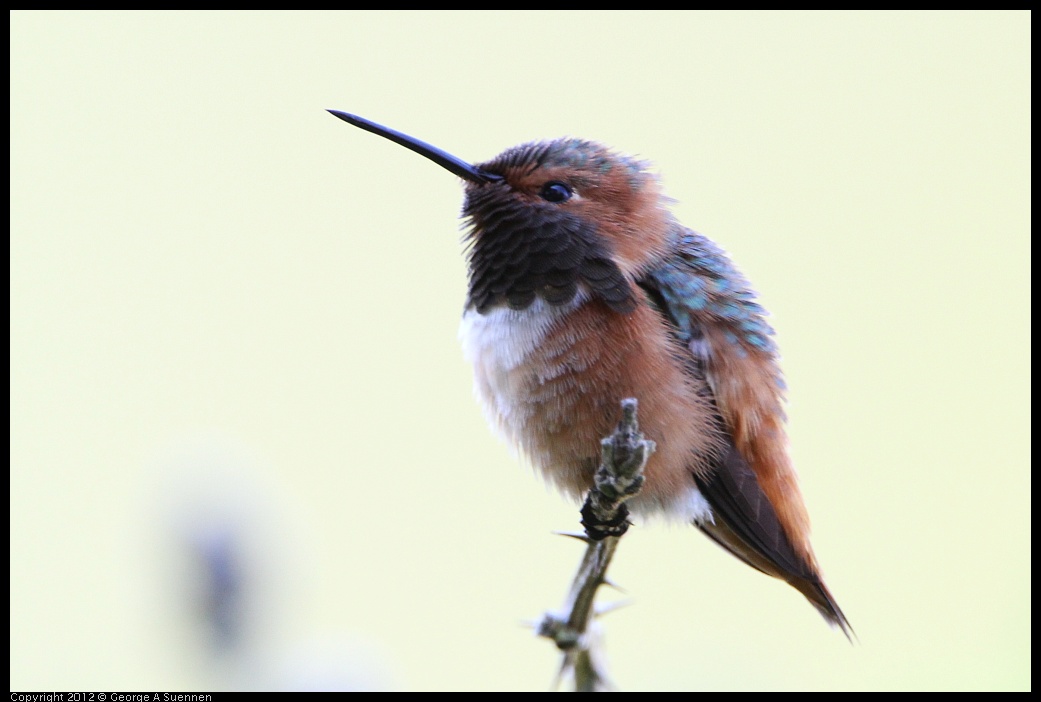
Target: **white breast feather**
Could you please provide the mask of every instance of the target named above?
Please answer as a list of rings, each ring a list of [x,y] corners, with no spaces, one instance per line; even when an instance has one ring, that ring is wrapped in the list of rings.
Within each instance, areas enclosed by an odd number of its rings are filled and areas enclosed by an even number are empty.
[[[527,365],[533,354],[558,322],[585,301],[585,294],[579,294],[571,303],[555,307],[538,298],[524,311],[498,307],[482,314],[471,308],[464,312],[459,332],[465,358],[474,366],[475,391],[484,406],[488,419],[505,437],[515,449],[518,445],[524,425],[532,416],[534,409],[526,400],[527,390],[532,383],[540,384],[563,372],[564,368],[548,367],[536,368]]]

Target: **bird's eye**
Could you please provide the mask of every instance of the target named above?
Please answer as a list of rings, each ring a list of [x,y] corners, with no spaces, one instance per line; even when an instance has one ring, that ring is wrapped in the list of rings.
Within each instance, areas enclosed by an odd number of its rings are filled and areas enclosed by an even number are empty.
[[[561,203],[567,201],[574,195],[574,191],[566,184],[559,181],[551,181],[544,184],[539,192],[539,196],[546,201],[553,203]]]

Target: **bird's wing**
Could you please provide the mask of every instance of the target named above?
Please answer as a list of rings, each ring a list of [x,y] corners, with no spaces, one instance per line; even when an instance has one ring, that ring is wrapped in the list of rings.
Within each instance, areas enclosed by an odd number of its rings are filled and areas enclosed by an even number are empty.
[[[691,472],[698,488],[712,508],[714,520],[696,524],[705,534],[738,558],[765,573],[783,579],[800,591],[828,621],[850,634],[848,622],[821,579],[810,544],[808,519],[787,450],[783,406],[784,383],[777,364],[771,329],[748,284],[720,249],[701,236],[687,230],[680,241],[680,254],[647,274],[639,283],[690,355],[684,358],[689,372],[706,380],[727,442],[709,471]]]

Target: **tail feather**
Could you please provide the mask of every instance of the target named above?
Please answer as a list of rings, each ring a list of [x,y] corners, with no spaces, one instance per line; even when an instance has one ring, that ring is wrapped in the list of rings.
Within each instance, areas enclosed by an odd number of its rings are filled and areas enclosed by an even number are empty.
[[[737,450],[731,446],[726,452],[717,469],[707,476],[693,476],[698,488],[712,508],[714,520],[696,523],[699,529],[727,551],[747,564],[766,574],[786,581],[806,597],[828,623],[839,628],[852,642],[854,630],[821,578],[816,563],[803,557],[793,548],[780,523],[773,507],[759,486],[754,473]]]

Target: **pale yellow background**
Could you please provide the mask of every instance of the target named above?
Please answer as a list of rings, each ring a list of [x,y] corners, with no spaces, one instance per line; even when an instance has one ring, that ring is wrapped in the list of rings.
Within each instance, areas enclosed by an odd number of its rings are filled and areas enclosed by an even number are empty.
[[[551,531],[577,529],[577,511],[542,486],[486,430],[455,335],[466,285],[457,216],[462,190],[454,177],[404,149],[335,120],[325,108],[353,111],[479,161],[523,140],[571,135],[596,139],[656,162],[679,217],[729,249],[773,313],[790,388],[792,441],[827,578],[860,637],[852,647],[789,588],[750,570],[688,528],[639,528],[624,540],[612,573],[633,604],[603,620],[612,674],[621,689],[1025,689],[1030,687],[1029,262],[1029,15],[1024,13],[405,13],[14,13],[11,17],[11,686],[23,690],[205,689],[352,686],[386,689],[548,689],[557,654],[522,625],[560,602],[581,549]],[[206,649],[190,543],[222,526],[237,536],[250,577],[249,636],[243,651],[222,657]]]

